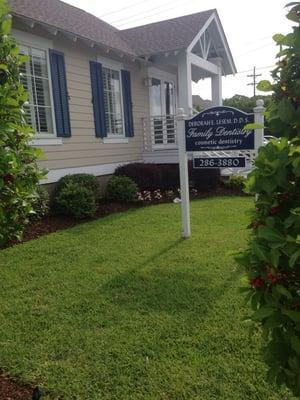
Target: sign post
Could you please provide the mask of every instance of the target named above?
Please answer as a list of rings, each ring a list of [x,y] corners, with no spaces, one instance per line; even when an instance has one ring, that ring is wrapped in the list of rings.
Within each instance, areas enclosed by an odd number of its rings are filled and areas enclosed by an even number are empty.
[[[189,192],[188,159],[189,155],[193,155],[194,168],[245,168],[245,157],[242,157],[240,151],[258,151],[259,147],[263,145],[264,125],[264,113],[265,109],[263,100],[257,100],[253,115],[231,107],[212,107],[201,112],[192,118],[187,120],[182,108],[178,109],[177,120],[177,131],[179,158],[180,174],[181,206],[182,232],[182,237],[186,239],[191,236]],[[254,130],[250,128],[253,123],[262,126]],[[249,129],[244,127],[250,124]],[[222,151],[222,153],[215,153]]]
[[[182,232],[182,236],[185,240],[191,236],[190,213],[189,188],[188,165],[188,156],[186,151],[185,134],[185,120],[186,116],[183,109],[179,107],[177,115],[177,130],[179,158],[180,176],[181,205]]]
[[[256,101],[256,107],[253,109],[255,117],[255,121],[254,119],[255,124],[259,124],[262,126],[264,126],[264,114],[265,110],[264,105],[264,100],[260,99]],[[263,144],[264,132],[264,128],[262,127],[263,128],[259,128],[255,129],[255,149],[257,153],[259,146],[260,148]]]

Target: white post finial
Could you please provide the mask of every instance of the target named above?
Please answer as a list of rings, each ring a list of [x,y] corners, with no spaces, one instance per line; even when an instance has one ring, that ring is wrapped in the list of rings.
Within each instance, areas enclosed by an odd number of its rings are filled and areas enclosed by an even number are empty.
[[[259,107],[264,107],[264,100],[262,99],[258,99],[256,102],[256,106]]]

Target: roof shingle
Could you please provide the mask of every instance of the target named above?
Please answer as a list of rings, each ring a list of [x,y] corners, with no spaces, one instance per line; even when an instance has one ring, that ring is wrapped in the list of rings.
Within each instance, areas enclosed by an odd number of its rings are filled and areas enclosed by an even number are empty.
[[[149,24],[121,31],[122,35],[134,48],[138,55],[147,55],[180,49],[187,48],[212,14],[217,11],[213,9],[176,18]]]
[[[125,53],[135,55],[135,53],[129,43],[122,39],[118,30],[95,16],[80,9],[58,0],[9,0],[9,4],[12,10],[13,14],[29,18],[34,20],[82,37],[121,51]]]
[[[157,53],[185,48],[189,45],[208,19],[216,10],[210,10],[180,17],[123,30],[119,30],[111,25],[91,14],[71,5],[59,0],[8,0],[14,15],[25,17],[48,25],[64,31],[131,55],[149,55]]]

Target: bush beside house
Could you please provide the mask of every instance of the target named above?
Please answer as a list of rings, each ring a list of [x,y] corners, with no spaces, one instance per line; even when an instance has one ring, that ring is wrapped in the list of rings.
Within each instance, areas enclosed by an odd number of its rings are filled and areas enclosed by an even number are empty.
[[[67,175],[61,178],[58,183],[53,195],[53,201],[52,203],[54,211],[59,214],[69,215],[77,219],[92,217],[95,215],[99,198],[100,188],[97,178],[93,175],[89,174],[76,174],[72,175]]]
[[[132,179],[137,185],[140,191],[153,191],[158,189],[163,190],[176,190],[180,187],[179,172],[179,164],[168,164],[134,163],[132,164],[127,164],[119,167],[115,172],[115,176],[126,176]],[[202,170],[193,168],[192,162],[190,160],[189,166],[190,187],[201,191],[205,191],[215,189],[221,182],[220,170],[216,169],[208,169]]]
[[[0,119],[0,241],[0,247],[6,246],[9,242],[21,239],[26,225],[34,211],[34,206],[38,199],[38,183],[42,175],[41,171],[38,167],[36,161],[41,152],[29,145],[29,141],[32,137],[32,132],[26,122],[24,110],[28,96],[19,79],[19,68],[27,59],[19,55],[19,49],[11,35],[11,26],[12,20],[5,2],[1,0],[0,5]]]

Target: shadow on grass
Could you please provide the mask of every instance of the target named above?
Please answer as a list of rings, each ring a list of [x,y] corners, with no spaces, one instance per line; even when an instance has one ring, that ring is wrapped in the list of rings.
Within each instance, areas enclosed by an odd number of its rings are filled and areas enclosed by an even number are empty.
[[[202,270],[200,259],[198,267],[173,266],[171,253],[174,248],[179,246],[183,243],[182,239],[178,239],[160,251],[148,257],[145,261],[129,271],[122,272],[101,287],[101,291],[107,300],[120,307],[131,311],[146,314],[152,312],[164,312],[171,315],[178,314],[186,315],[187,318],[192,315],[203,315],[211,309],[216,301],[220,299],[238,275],[238,271],[233,271],[226,273],[221,277],[213,273],[208,273],[207,269]]]

